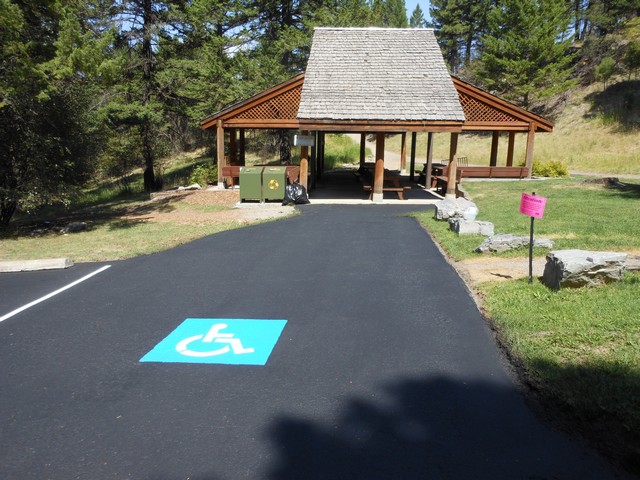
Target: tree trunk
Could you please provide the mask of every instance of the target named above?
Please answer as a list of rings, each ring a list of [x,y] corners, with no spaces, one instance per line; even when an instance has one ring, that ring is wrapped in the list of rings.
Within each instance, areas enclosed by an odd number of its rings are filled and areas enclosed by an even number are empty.
[[[4,199],[0,199],[0,227],[6,227],[11,219],[17,208],[17,202],[14,200]]]
[[[152,39],[153,12],[152,7],[152,0],[143,0],[143,29],[142,52],[142,106],[145,110],[150,101],[151,97],[153,76],[152,77],[153,62]],[[151,121],[147,116],[143,121],[141,128],[141,135],[144,164],[144,174],[143,176],[145,192],[151,192],[159,189],[159,185],[154,170],[155,162],[153,150],[153,139]]]

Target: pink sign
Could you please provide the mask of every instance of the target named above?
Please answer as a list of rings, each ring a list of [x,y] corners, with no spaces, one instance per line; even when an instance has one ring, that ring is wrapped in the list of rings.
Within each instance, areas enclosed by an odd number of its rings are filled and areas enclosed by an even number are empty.
[[[520,207],[520,213],[536,218],[542,218],[543,216],[547,200],[546,197],[537,196],[524,193],[523,192]]]

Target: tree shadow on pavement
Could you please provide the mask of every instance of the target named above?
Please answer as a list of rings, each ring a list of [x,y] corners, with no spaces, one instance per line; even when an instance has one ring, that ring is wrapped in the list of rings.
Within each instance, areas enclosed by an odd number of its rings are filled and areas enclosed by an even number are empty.
[[[517,479],[568,478],[593,479],[620,478],[609,465],[579,442],[569,439],[535,418],[516,389],[508,384],[470,383],[441,377],[428,380],[410,379],[387,385],[379,395],[350,399],[334,422],[321,423],[316,420],[283,416],[272,425],[268,432],[278,456],[268,476],[272,480],[295,480],[360,479],[364,480],[403,479]]]

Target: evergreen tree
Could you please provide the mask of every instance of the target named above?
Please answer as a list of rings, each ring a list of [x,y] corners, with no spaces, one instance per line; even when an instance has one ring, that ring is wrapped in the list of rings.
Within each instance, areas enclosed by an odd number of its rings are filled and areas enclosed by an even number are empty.
[[[408,22],[406,14],[406,8],[404,0],[373,0],[371,6],[373,23],[377,26],[383,27],[400,28],[405,28],[408,26]]]
[[[430,12],[432,19],[432,24],[434,28],[445,59],[453,72],[457,71],[464,65],[469,65],[480,43],[482,36],[487,32],[487,16],[493,0],[479,0],[471,3],[465,0],[431,0]]]
[[[95,49],[87,48],[92,33],[83,31],[79,19],[84,18],[83,3],[77,2],[69,6],[58,2],[41,0],[16,2],[0,0],[0,225],[7,225],[17,208],[29,210],[50,202],[66,202],[79,186],[87,180],[92,172],[98,144],[96,131],[91,112],[93,95],[91,77],[98,69],[100,62]]]
[[[409,21],[409,26],[412,28],[422,28],[426,26],[426,21],[422,10],[419,4],[417,4],[413,12]]]
[[[388,14],[388,22],[386,26],[394,28],[408,28],[408,21],[407,19],[405,1],[403,0],[386,0],[386,7]]]
[[[571,39],[567,34],[570,19],[564,0],[503,0],[501,4],[493,8],[489,15],[489,32],[483,38],[483,48],[480,71],[488,88],[516,101],[526,108],[530,106],[532,100],[566,89],[569,84],[571,56],[567,53]]]

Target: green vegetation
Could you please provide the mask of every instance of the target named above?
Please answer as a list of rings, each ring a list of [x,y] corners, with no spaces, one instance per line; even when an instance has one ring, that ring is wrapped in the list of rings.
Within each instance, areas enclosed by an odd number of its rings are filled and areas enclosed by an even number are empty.
[[[488,282],[477,285],[485,311],[512,360],[520,367],[522,375],[547,404],[557,407],[605,452],[615,457],[629,469],[637,471],[640,452],[640,341],[640,272],[627,272],[623,281],[596,288],[562,289],[555,292],[537,282],[530,286],[527,278],[500,282]],[[639,254],[640,250],[640,184],[630,184],[624,189],[611,188],[577,179],[522,182],[469,182],[464,185],[480,209],[479,219],[494,222],[497,232],[528,235],[530,220],[518,212],[521,192],[533,192],[549,198],[544,218],[536,221],[536,236],[552,237],[559,249],[615,250]],[[456,261],[480,255],[471,252],[482,240],[481,236],[459,237],[448,230],[447,222],[436,222],[429,212],[417,215],[441,245]],[[528,251],[493,255],[501,257],[526,256]],[[534,255],[543,256],[547,251],[538,250]]]
[[[529,235],[530,219],[518,212],[522,193],[535,193],[548,199],[544,217],[535,223],[536,236],[550,238],[555,242],[557,250],[578,248],[592,250],[637,251],[640,247],[640,221],[640,184],[626,190],[608,189],[599,184],[586,183],[582,180],[566,179],[561,180],[485,182],[463,182],[463,187],[478,206],[479,210],[478,220],[485,220],[494,223],[496,233],[511,233],[519,235]],[[459,260],[482,255],[472,252],[481,242],[481,236],[467,236],[459,237],[448,229],[447,223],[434,220],[430,213],[420,213],[420,219],[435,233],[445,249],[454,259]],[[501,255],[508,257],[527,255],[527,252],[511,251]],[[540,250],[539,255],[545,254]]]
[[[328,170],[339,167],[342,165],[353,165],[359,163],[360,153],[360,146],[352,141],[350,138],[342,134],[326,135],[325,148],[325,168]],[[367,148],[366,155],[370,155],[371,151]]]
[[[520,365],[527,380],[546,402],[559,408],[574,422],[578,423],[580,430],[606,453],[615,458],[632,471],[638,471],[637,459],[640,454],[640,349],[640,320],[637,314],[640,308],[640,273],[627,273],[623,281],[600,288],[564,289],[554,293],[540,284],[529,285],[527,280],[485,283],[479,286],[486,312],[511,356]]]
[[[565,164],[559,161],[542,161],[534,160],[532,167],[532,176],[537,177],[569,177],[569,171]]]
[[[227,223],[205,222],[198,224],[189,224],[169,222],[149,222],[139,219],[125,219],[114,217],[103,221],[86,232],[65,235],[51,234],[44,237],[33,237],[21,236],[5,238],[0,238],[0,258],[9,259],[59,258],[63,257],[70,258],[77,262],[85,262],[123,259],[163,251],[205,236],[229,229],[231,225]],[[213,212],[221,207],[210,207]]]

